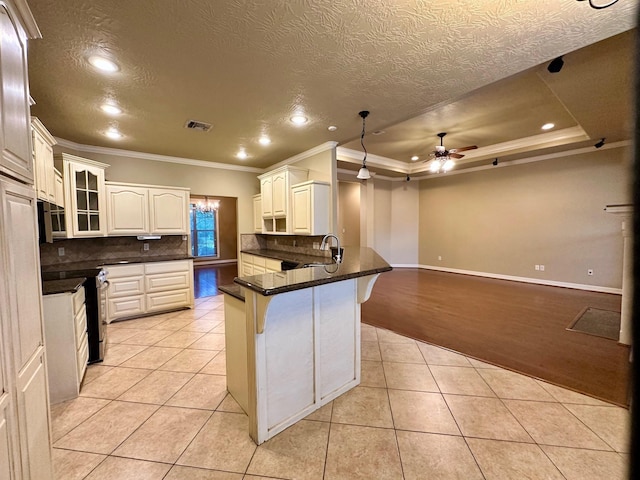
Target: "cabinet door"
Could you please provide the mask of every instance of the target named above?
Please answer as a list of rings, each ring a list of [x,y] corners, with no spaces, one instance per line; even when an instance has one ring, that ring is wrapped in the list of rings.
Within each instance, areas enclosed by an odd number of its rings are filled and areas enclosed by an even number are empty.
[[[48,202],[55,203],[55,179],[53,153],[53,148],[35,128],[33,131],[33,143],[34,165],[35,183],[38,198]]]
[[[272,177],[270,177],[261,179],[261,202],[262,216],[265,217],[269,216],[273,216],[273,202]]]
[[[27,66],[26,53],[26,36],[21,28],[17,25],[4,5],[0,5],[0,72],[0,101],[1,109],[0,132],[0,170],[6,173],[29,183],[33,183],[34,178],[31,142],[31,132],[29,108]]]
[[[2,199],[2,206],[0,212],[0,250],[3,254],[4,262],[0,259],[0,277],[6,277],[5,285],[8,293],[6,307],[8,316],[12,321],[11,342],[14,370],[19,371],[43,343],[43,336],[39,255],[38,238],[36,223],[36,200],[34,196],[34,190],[26,186],[0,179],[0,195]],[[4,298],[0,301],[5,302]]]
[[[115,185],[106,185],[107,199],[107,231],[109,235],[140,235],[149,233],[149,201],[148,188],[131,186]]]
[[[13,423],[14,421],[11,399],[10,395],[6,392],[1,392],[0,395],[0,478],[11,480],[18,477],[14,474],[14,465],[12,451],[12,439],[15,435]]]
[[[18,420],[20,431],[20,447],[23,479],[49,479],[53,477],[52,470],[51,453],[49,431],[49,410],[46,371],[44,356],[44,349],[42,346],[37,353],[17,378]]]
[[[185,235],[189,233],[189,223],[188,219],[189,205],[188,192],[184,190],[153,189],[149,189],[150,207],[150,227],[152,234],[181,234]]]
[[[261,195],[255,195],[253,198],[253,212],[254,216],[253,218],[254,228],[254,232],[258,233],[262,232],[262,208]]]
[[[292,213],[293,217],[292,226],[292,233],[297,234],[310,234],[312,225],[311,198],[311,185],[307,185],[302,187],[296,187],[292,188]]]
[[[286,216],[288,200],[288,173],[283,172],[273,175],[273,196],[272,200],[273,204],[273,216]]]
[[[62,174],[61,174],[56,170],[54,168],[54,195],[55,199],[53,203],[59,207],[63,209],[65,204],[64,199],[64,186]]]
[[[65,174],[70,181],[70,203],[70,210],[67,205],[67,231],[71,230],[73,237],[91,237],[104,236],[106,232],[106,215],[104,203],[104,169],[78,163],[67,162]],[[69,220],[72,224],[69,230]]]

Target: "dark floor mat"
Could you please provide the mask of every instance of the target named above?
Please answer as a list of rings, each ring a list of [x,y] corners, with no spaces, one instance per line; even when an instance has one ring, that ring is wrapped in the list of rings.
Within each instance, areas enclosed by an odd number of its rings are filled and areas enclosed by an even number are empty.
[[[567,329],[589,334],[607,338],[618,341],[619,336],[621,317],[620,312],[598,309],[591,307],[587,307],[574,321]]]

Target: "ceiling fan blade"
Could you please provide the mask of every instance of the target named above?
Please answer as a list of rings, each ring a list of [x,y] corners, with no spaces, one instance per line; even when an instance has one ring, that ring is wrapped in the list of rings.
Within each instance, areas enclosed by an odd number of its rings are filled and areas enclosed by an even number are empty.
[[[449,151],[449,156],[454,158],[459,159],[465,156],[463,155]]]
[[[449,151],[453,153],[460,152],[475,149],[479,148],[475,145],[472,146],[463,147],[461,148],[452,149]]]

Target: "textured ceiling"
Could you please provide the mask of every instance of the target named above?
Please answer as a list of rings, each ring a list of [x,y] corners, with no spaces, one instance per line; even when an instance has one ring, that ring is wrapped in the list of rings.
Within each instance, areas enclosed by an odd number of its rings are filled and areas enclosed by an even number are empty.
[[[604,10],[592,10],[587,3],[573,0],[332,0],[246,0],[158,0],[145,2],[121,0],[28,0],[44,39],[30,42],[30,91],[36,103],[32,110],[56,136],[76,143],[263,168],[330,140],[359,150],[360,110],[371,110],[366,131],[385,130],[385,134],[365,138],[371,153],[408,163],[411,154],[424,155],[435,146],[437,131],[449,131],[445,144],[451,148],[474,144],[486,146],[539,134],[539,125],[552,114],[559,129],[581,126],[589,137],[604,135],[602,125],[586,118],[595,113],[570,81],[552,77],[539,64],[633,28],[638,0],[623,0]],[[86,62],[88,55],[104,53],[118,62],[121,71],[108,75],[97,74]],[[111,118],[99,110],[99,104],[109,98],[125,109],[121,117]],[[187,130],[182,127],[189,118],[214,124],[209,133]],[[582,75],[592,74],[589,55],[574,53],[564,59],[575,58]],[[287,120],[296,110],[303,110],[311,121],[303,127],[295,127]],[[126,136],[117,142],[104,137],[103,132],[113,124]],[[628,64],[630,35],[621,37],[625,50],[611,52]],[[598,83],[607,79],[603,72],[594,78],[589,95],[598,94]],[[269,135],[273,142],[265,148],[256,142],[263,133]],[[240,161],[234,156],[240,148],[245,148],[250,158]],[[625,82],[630,67],[617,79]],[[327,125],[336,125],[338,130],[329,133]]]

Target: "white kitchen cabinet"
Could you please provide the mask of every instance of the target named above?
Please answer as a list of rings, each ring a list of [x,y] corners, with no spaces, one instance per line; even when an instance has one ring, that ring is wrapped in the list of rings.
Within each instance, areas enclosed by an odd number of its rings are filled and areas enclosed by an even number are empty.
[[[84,237],[96,237],[105,236],[107,232],[106,209],[105,170],[109,165],[63,153],[54,157],[55,161],[61,162],[65,187],[65,208],[66,230],[67,238]]]
[[[291,226],[293,234],[306,235],[319,235],[329,233],[329,224],[330,184],[325,182],[313,181],[309,181],[292,186],[291,190],[292,204],[292,219]]]
[[[194,303],[193,292],[193,261],[190,259],[164,262],[153,262],[136,264],[107,266],[109,283],[107,294],[107,308],[108,322],[125,318],[131,318],[148,314],[188,307],[192,308]]]
[[[34,178],[31,139],[27,66],[27,33],[19,18],[23,10],[14,9],[11,1],[3,1],[0,5],[0,58],[0,104],[1,108],[0,135],[0,173],[14,177],[21,181],[32,184]],[[29,12],[25,2],[14,3],[24,3],[23,7]]]
[[[109,286],[107,292],[107,321],[110,322],[117,319],[143,315],[146,311],[145,305],[144,286],[144,264],[133,264],[131,265],[116,265],[107,267]]]
[[[149,188],[150,210],[150,229],[152,234],[165,235],[187,235],[189,232],[189,189],[184,189],[168,187]]]
[[[22,478],[38,479],[47,479],[52,478],[52,468],[48,390],[44,347],[40,346],[33,357],[22,370],[17,378],[17,392],[18,422],[20,433],[20,443]]]
[[[267,273],[281,272],[281,260],[258,256],[245,253],[241,253],[241,268],[242,276],[249,276]]]
[[[56,204],[55,185],[55,173],[53,153],[53,146],[57,143],[53,137],[42,123],[37,117],[31,117],[34,168],[36,192],[38,198],[44,201]]]
[[[39,255],[31,137],[27,67],[27,38],[39,38],[40,34],[25,0],[3,0],[0,4],[0,120],[0,478],[10,480],[49,480],[53,478],[51,454],[50,423],[44,353]]]
[[[64,186],[62,174],[58,170],[54,168],[54,204],[60,208],[64,208],[65,203],[64,202]]]
[[[253,196],[253,218],[254,232],[258,233],[262,232],[262,198],[261,194],[257,194]]]
[[[106,182],[107,205],[107,231],[108,235],[142,235],[150,232],[149,223],[149,189],[145,187],[131,185],[107,183]]]
[[[147,185],[122,183],[118,182],[106,182],[107,206],[107,233],[111,236],[124,235],[128,236],[149,234],[160,235],[187,235],[189,231],[189,189],[178,187],[159,187]]]
[[[262,233],[291,233],[289,218],[290,214],[290,187],[295,184],[305,181],[308,175],[308,170],[292,167],[287,165],[258,176],[261,183]]]
[[[80,287],[76,292],[68,292],[57,294],[45,295],[43,299],[45,330],[45,337],[47,349],[47,371],[50,403],[54,404],[69,400],[77,397],[87,367],[88,353],[87,323],[84,287]]]

